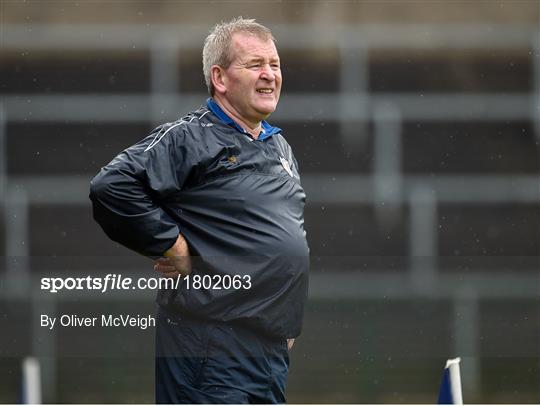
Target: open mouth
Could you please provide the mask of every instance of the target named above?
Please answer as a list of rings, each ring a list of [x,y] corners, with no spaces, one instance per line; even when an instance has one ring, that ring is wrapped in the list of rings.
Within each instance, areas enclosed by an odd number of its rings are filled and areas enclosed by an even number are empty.
[[[262,89],[257,89],[257,92],[263,94],[271,94],[275,91],[273,89],[267,88],[260,88]]]

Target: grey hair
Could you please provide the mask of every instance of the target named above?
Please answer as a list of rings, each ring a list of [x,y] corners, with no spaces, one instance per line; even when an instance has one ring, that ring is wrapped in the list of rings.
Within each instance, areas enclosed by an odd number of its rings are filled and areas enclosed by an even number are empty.
[[[214,27],[204,41],[203,54],[203,72],[206,84],[210,95],[214,95],[214,89],[211,79],[211,66],[217,65],[226,69],[229,67],[232,61],[232,53],[230,48],[233,34],[239,32],[251,34],[256,36],[264,40],[270,40],[275,41],[270,29],[256,22],[255,19],[245,19],[240,16],[235,18],[228,22],[221,22]]]

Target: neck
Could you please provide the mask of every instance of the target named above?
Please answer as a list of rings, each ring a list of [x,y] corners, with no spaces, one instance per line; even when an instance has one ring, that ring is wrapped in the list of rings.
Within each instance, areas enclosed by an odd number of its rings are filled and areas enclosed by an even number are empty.
[[[251,122],[242,117],[236,113],[235,109],[225,100],[221,98],[217,94],[212,97],[223,111],[230,117],[247,132],[251,135],[252,138],[257,139],[261,131],[262,125],[262,121],[255,122]]]

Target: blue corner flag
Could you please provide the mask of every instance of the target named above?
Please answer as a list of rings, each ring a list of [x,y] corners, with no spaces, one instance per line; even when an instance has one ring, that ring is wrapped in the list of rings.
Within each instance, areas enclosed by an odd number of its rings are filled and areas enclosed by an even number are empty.
[[[447,361],[444,371],[439,393],[438,404],[456,404],[463,405],[460,372],[459,362],[460,364],[460,358],[455,358]]]

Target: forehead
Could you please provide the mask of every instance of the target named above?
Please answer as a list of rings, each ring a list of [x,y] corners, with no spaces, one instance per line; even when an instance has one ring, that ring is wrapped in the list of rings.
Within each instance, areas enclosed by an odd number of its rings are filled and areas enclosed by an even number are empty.
[[[279,58],[277,50],[273,40],[270,38],[266,40],[259,37],[253,34],[245,33],[234,33],[232,37],[231,45],[233,56],[243,59],[254,57]]]

